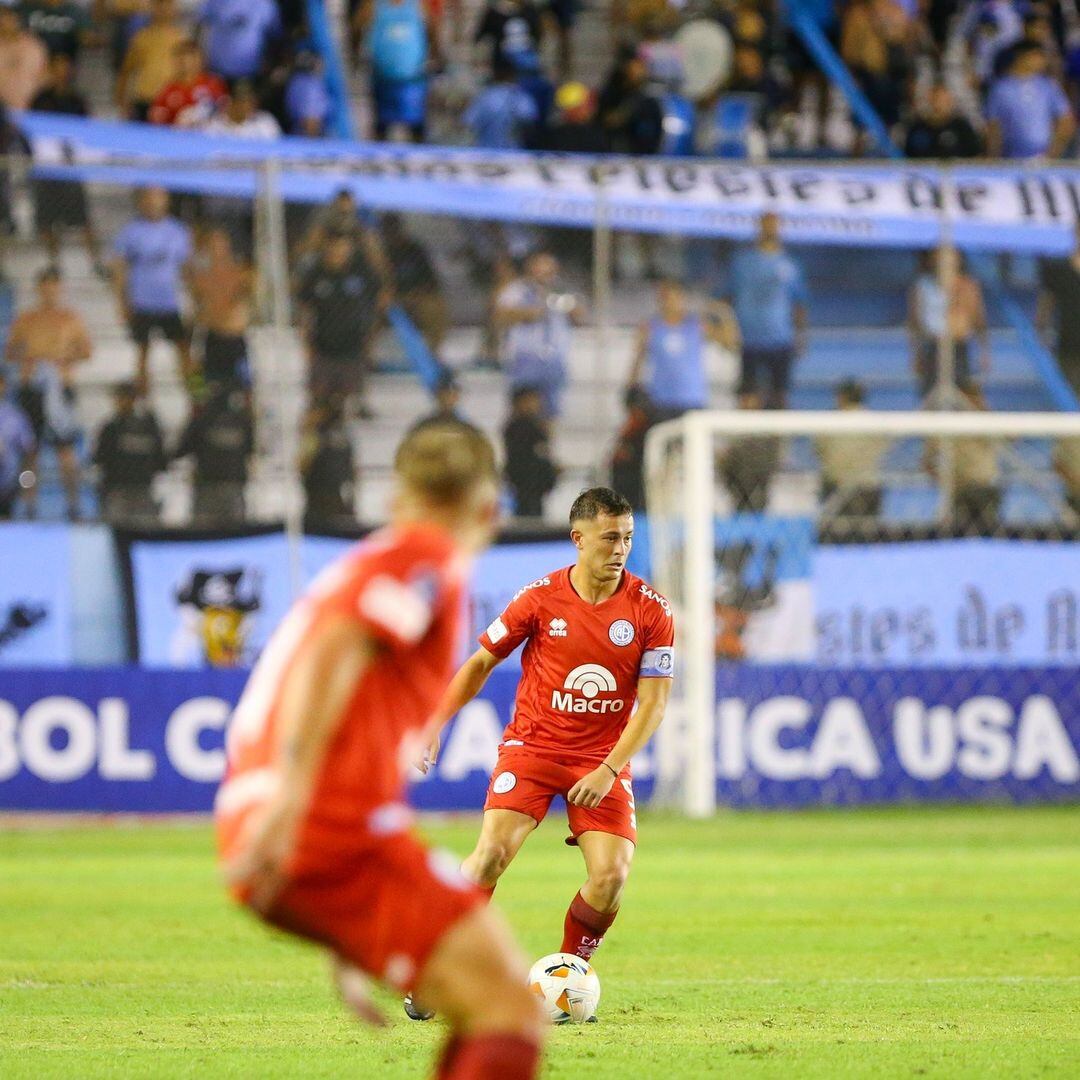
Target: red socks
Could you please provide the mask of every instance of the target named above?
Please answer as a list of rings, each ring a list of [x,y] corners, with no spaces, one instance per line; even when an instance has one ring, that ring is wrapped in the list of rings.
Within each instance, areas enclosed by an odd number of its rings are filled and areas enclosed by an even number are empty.
[[[447,1045],[437,1067],[436,1080],[534,1080],[538,1072],[540,1055],[537,1042],[520,1035],[493,1033],[468,1037],[454,1036]]]
[[[600,945],[606,932],[617,916],[617,911],[602,914],[582,899],[580,890],[570,905],[564,921],[564,937],[560,951],[578,956],[588,961]]]

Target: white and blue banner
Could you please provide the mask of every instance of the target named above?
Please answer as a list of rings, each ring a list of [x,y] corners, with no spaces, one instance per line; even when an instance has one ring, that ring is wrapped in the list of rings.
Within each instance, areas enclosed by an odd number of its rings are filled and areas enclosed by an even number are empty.
[[[760,214],[768,208],[783,215],[785,235],[791,242],[868,246],[932,247],[941,241],[943,219],[947,216],[953,240],[960,248],[1063,254],[1072,249],[1073,226],[1080,220],[1080,168],[955,165],[948,174],[932,165],[750,165],[713,160],[539,155],[436,147],[405,147],[289,137],[265,144],[150,126],[24,112],[17,120],[32,149],[35,175],[128,186],[155,184],[175,190],[253,198],[260,187],[259,166],[271,157],[279,163],[277,183],[281,197],[291,201],[324,202],[342,187],[350,187],[361,202],[375,210],[394,210],[559,226],[592,227],[600,217],[616,229],[746,239],[754,234]]]
[[[979,539],[929,542],[818,547],[814,554],[812,575],[816,622],[816,661],[827,666],[879,664],[907,666],[978,665],[1003,666],[1033,664],[1080,667],[1080,543]]]
[[[814,593],[811,576],[814,553],[815,530],[813,520],[803,517],[782,518],[768,515],[745,514],[718,520],[715,527],[717,656],[723,661],[752,660],[766,662],[784,660],[810,660],[814,651]]]
[[[30,523],[6,523],[0,530],[0,667],[40,665],[68,665],[73,663],[74,625],[71,589],[72,564],[70,531],[67,526]]]
[[[292,602],[289,541],[282,532],[263,535],[206,540],[134,540],[128,545],[139,663],[153,668],[250,667]],[[521,586],[573,561],[573,549],[568,540],[495,545],[477,559],[472,578],[468,641],[462,647],[469,647]],[[350,540],[322,537],[303,537],[300,548],[300,563],[305,583],[353,546]]]
[[[734,665],[721,672],[718,688],[716,760],[718,797],[737,808],[931,801],[1074,801],[1080,798],[1080,674],[1073,668],[985,668],[856,670]],[[7,672],[0,688],[0,811],[172,812],[209,811],[224,768],[224,737],[230,713],[246,678],[245,671],[158,671],[115,669]],[[422,809],[478,811],[512,704],[518,673],[503,666],[447,730],[436,771],[412,786],[412,801]],[[647,799],[653,785],[648,751],[634,763],[636,794]]]

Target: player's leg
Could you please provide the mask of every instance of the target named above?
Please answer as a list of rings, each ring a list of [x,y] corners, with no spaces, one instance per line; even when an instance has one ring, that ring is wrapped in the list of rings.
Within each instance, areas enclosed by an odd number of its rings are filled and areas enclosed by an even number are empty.
[[[451,1035],[435,1071],[439,1080],[530,1080],[537,1075],[544,1024],[536,999],[526,985],[526,966],[501,917],[489,907],[477,908],[450,927],[430,955],[417,980],[416,993],[435,1008],[451,1025]]]
[[[469,880],[483,889],[493,891],[498,880],[513,860],[528,836],[537,826],[537,820],[528,814],[511,809],[487,809],[483,816],[481,832],[474,849],[462,864],[462,871]]]
[[[637,835],[636,809],[629,770],[624,770],[598,807],[590,809],[568,805],[568,814],[574,842],[581,850],[586,864],[587,880],[570,905],[565,917],[562,950],[589,960],[616,918],[634,854]]]
[[[591,831],[580,834],[577,839],[586,863],[587,880],[569,906],[564,922],[564,935],[561,950],[589,960],[601,944],[605,935],[617,916],[624,887],[628,878],[635,848],[633,843],[625,837],[603,832]]]

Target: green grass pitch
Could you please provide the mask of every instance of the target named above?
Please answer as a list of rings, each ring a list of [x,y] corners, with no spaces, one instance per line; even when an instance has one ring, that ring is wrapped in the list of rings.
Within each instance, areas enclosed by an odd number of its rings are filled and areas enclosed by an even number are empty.
[[[644,816],[637,863],[619,920],[597,959],[604,990],[600,1025],[552,1031],[545,1078],[604,1080],[716,1077],[1080,1077],[1080,808],[926,809],[724,815],[705,823]],[[5,828],[0,837],[0,1076],[5,1078],[182,1077],[422,1077],[442,1034],[439,1024],[411,1024],[390,996],[382,997],[393,1023],[385,1033],[359,1028],[338,1009],[317,951],[268,932],[227,904],[215,878],[209,826],[203,824]],[[557,949],[563,913],[582,876],[580,857],[562,844],[562,822],[552,818],[529,842],[500,887],[498,899],[531,957]],[[463,854],[473,842],[475,819],[427,824],[433,840]]]

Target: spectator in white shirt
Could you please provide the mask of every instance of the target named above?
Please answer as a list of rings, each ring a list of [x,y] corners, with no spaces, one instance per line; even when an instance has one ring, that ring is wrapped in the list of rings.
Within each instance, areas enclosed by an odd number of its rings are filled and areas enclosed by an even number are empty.
[[[270,113],[260,110],[258,98],[253,86],[249,81],[241,80],[235,84],[229,97],[225,99],[222,109],[206,123],[203,130],[209,134],[243,139],[269,141],[279,138],[283,134],[277,121]]]
[[[544,402],[544,415],[550,419],[559,414],[561,394],[567,380],[567,366],[571,344],[571,328],[584,322],[584,312],[580,301],[572,294],[558,290],[559,266],[553,255],[538,251],[528,258],[523,275],[507,284],[498,294],[495,301],[495,323],[503,338],[505,359],[512,389],[528,386],[540,391]]]

